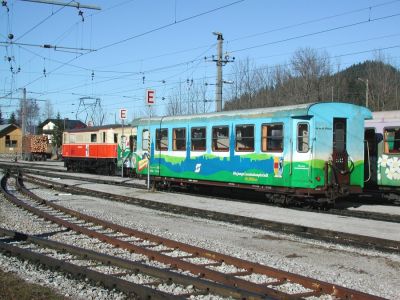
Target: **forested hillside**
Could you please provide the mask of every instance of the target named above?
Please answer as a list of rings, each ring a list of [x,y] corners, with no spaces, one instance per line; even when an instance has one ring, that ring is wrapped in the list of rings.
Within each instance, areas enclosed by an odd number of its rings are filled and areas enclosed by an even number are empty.
[[[337,67],[338,71],[332,71],[332,65],[327,54],[318,52],[312,49],[307,48],[298,50],[288,64],[274,67],[255,68],[249,61],[236,63],[236,69],[231,78],[233,82],[229,87],[225,86],[229,100],[225,101],[224,110],[251,108],[298,104],[303,103],[325,101],[343,101],[366,106],[367,79],[368,81],[368,107],[374,111],[400,109],[400,71],[382,59],[372,60],[357,64],[344,69]]]

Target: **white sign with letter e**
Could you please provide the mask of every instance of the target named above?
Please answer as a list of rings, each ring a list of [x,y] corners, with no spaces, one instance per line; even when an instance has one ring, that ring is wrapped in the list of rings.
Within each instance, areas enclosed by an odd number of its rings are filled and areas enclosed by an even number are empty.
[[[155,104],[155,90],[152,90],[148,89],[150,90],[146,90],[146,105],[151,105]]]
[[[123,120],[127,119],[127,109],[120,109],[119,112],[119,116],[121,120]]]

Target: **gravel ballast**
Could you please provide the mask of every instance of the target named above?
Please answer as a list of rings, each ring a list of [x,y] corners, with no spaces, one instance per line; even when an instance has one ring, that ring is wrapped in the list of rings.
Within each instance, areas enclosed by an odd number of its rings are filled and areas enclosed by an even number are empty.
[[[291,236],[284,235],[211,221],[166,213],[90,197],[71,195],[55,195],[56,192],[37,188],[33,191],[44,198],[65,206],[118,224],[197,246],[270,266],[305,276],[309,276],[314,278],[390,299],[397,299],[400,294],[400,256],[396,254],[388,254],[370,250],[364,250],[302,239]],[[33,234],[49,232],[57,229],[56,225],[38,219],[8,203],[2,196],[0,202],[1,226]],[[9,265],[14,266],[13,258],[8,264],[5,256],[1,256],[3,271]],[[29,273],[28,277],[35,282],[40,281],[40,275],[46,272],[37,271],[38,277]],[[68,290],[62,293],[78,297],[80,292],[73,292]],[[252,281],[256,282],[262,278],[252,278]],[[71,283],[71,287],[76,287],[77,283]],[[113,295],[103,296],[110,297],[115,299]],[[124,297],[117,293],[116,297]],[[291,286],[294,290],[299,287]],[[58,239],[56,234],[53,239]]]

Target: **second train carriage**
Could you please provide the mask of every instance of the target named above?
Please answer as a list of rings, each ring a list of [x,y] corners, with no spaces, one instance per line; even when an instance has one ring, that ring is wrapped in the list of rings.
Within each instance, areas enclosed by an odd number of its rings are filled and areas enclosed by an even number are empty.
[[[366,191],[384,192],[382,195],[391,197],[391,193],[400,195],[400,111],[384,111],[382,112],[373,112],[373,120],[366,120],[365,129],[366,152],[365,159],[368,162],[365,169],[366,187]]]
[[[133,137],[136,136],[136,128],[126,127],[122,128],[122,125],[117,124],[68,130],[63,133],[63,140],[62,153],[64,165],[68,170],[89,172],[112,175],[122,171],[122,164],[124,167],[124,173],[130,176],[134,169],[134,164],[131,159],[135,141]]]
[[[300,105],[214,113],[188,116],[176,116],[135,120],[132,125],[137,131],[137,147],[133,160],[136,164],[136,173],[145,177],[148,171],[155,182],[168,184],[202,184],[252,189],[267,192],[279,201],[286,201],[293,195],[323,202],[332,202],[335,198],[352,193],[360,193],[364,183],[364,120],[371,118],[371,113],[367,108],[345,103],[315,103]]]

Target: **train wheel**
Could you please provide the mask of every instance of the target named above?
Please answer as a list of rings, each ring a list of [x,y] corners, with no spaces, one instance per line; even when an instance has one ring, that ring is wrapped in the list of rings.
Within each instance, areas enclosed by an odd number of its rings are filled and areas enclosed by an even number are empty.
[[[113,163],[109,163],[108,166],[108,175],[112,176],[115,175],[115,164]]]

